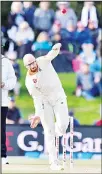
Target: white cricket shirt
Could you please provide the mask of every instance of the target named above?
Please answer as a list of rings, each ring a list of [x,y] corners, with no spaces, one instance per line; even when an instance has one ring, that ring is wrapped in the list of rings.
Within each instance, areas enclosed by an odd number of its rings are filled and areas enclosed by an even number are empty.
[[[45,56],[40,57],[36,59],[39,67],[39,72],[34,75],[29,75],[28,71],[27,73],[26,80],[25,79],[25,84],[29,92],[32,96],[34,100],[34,104],[37,109],[38,107],[38,112],[39,110],[39,108],[42,103],[42,100],[46,100],[50,102],[50,103],[54,103],[61,98],[66,98],[66,96],[59,78],[51,63],[52,58],[53,59],[59,54],[60,50],[60,49],[58,50],[52,50]]]

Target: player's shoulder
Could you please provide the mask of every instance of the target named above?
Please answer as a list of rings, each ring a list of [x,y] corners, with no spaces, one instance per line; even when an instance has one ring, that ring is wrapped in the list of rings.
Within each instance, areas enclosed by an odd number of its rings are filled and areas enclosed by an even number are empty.
[[[38,62],[43,60],[44,58],[44,56],[41,56],[37,58],[36,61]]]
[[[45,61],[44,62],[45,56],[40,56],[42,57],[38,57],[36,60],[39,66],[43,64]]]
[[[48,64],[48,59],[47,61],[46,56],[42,56],[38,58],[37,57],[37,61],[39,68],[44,69]]]

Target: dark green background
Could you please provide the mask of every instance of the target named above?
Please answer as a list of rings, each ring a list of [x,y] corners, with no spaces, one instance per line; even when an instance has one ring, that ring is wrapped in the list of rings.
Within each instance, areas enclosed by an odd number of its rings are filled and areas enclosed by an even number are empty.
[[[10,8],[12,1],[1,1],[1,24],[3,25],[7,25],[7,18],[9,11],[10,13]],[[73,1],[72,3],[71,1],[71,6],[75,11],[79,19],[81,11],[81,10],[83,6],[83,2],[81,1],[75,2],[77,1]],[[100,18],[101,19],[102,13],[102,2],[98,1],[96,2],[95,3],[95,4],[99,13]],[[56,1],[52,1],[54,2],[51,2],[51,7],[54,9],[56,9]],[[40,1],[35,1],[37,2],[33,2],[37,7]],[[100,19],[101,24],[102,24],[102,22],[101,23],[102,19],[101,21]]]

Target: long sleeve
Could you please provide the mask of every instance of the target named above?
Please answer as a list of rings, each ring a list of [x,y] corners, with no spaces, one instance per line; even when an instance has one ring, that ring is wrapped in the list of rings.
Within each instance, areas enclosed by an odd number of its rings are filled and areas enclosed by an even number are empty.
[[[60,53],[60,49],[61,45],[62,44],[58,43],[53,46],[51,51],[49,51],[47,55],[39,57],[37,59],[38,64],[41,69],[45,68],[49,63],[51,63],[52,60]]]
[[[25,85],[30,95],[32,95],[32,89],[31,85],[29,81],[29,79],[26,75]]]
[[[42,97],[39,93],[39,95],[35,97],[37,91],[33,89],[32,88],[31,82],[27,76],[26,79],[25,84],[27,89],[33,100],[34,105],[35,109],[35,115],[37,116],[41,116],[43,112],[43,106]]]
[[[14,70],[12,65],[10,61],[8,60],[6,60],[7,62],[8,73],[7,80],[3,83],[5,83],[5,85],[3,89],[7,90],[11,90],[14,89],[14,88],[16,84],[17,78],[16,78]]]
[[[57,57],[60,52],[61,45],[62,44],[59,43],[55,44],[52,48],[52,50],[48,52],[48,54],[44,56],[44,59],[47,60],[51,61],[56,57]]]
[[[41,117],[43,114],[43,104],[42,97],[40,96],[38,97],[33,97],[33,101],[35,109],[35,116],[37,116]]]

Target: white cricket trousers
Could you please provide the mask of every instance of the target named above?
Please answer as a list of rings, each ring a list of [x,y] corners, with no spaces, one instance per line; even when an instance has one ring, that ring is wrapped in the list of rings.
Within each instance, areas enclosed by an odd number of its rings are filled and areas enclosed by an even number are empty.
[[[61,99],[58,101],[53,105],[49,102],[44,102],[44,104],[43,111],[44,111],[41,117],[39,118],[41,118],[41,122],[44,130],[44,134],[46,142],[46,146],[49,154],[49,159],[52,161],[56,160],[57,158],[55,144],[55,120],[56,118],[56,123],[59,129],[63,136],[64,133],[66,133],[66,129],[68,128],[69,123],[69,119],[67,103],[66,99]]]

